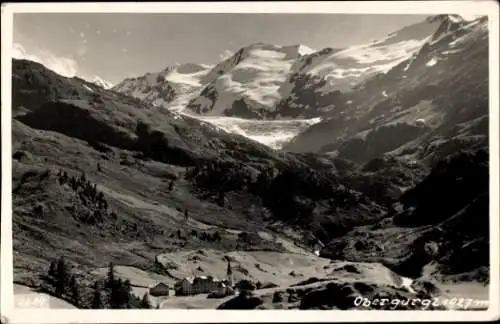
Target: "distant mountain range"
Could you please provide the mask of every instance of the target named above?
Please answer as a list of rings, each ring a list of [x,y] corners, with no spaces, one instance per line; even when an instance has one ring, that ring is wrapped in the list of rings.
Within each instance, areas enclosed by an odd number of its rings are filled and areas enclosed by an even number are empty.
[[[305,129],[299,129],[300,134],[287,143],[279,144],[286,150],[298,152],[329,152],[343,157],[365,161],[375,156],[399,149],[398,154],[406,146],[441,145],[442,140],[436,135],[452,137],[459,142],[481,142],[481,135],[487,134],[488,88],[488,30],[486,16],[468,20],[456,15],[436,15],[392,33],[383,39],[344,49],[327,48],[316,51],[302,45],[282,46],[258,43],[242,48],[232,56],[214,66],[187,64],[169,67],[158,73],[150,73],[138,78],[128,79],[114,86],[113,90],[133,96],[157,106],[194,115],[215,117],[228,116],[254,120],[321,118],[321,122]],[[357,148],[364,141],[373,148],[361,156]],[[457,105],[463,107],[459,114],[456,109]],[[398,136],[399,132],[404,132],[406,136]]]
[[[185,109],[196,114],[216,116],[231,116],[255,119],[294,118],[319,115],[334,107],[327,101],[310,100],[314,94],[322,98],[331,94],[350,92],[360,83],[380,73],[385,73],[402,61],[411,57],[440,26],[440,22],[436,20],[425,20],[420,23],[409,26],[390,34],[386,38],[369,43],[342,49],[327,48],[316,51],[302,45],[286,46],[258,43],[239,49],[235,54],[214,66],[188,64],[169,67],[157,73],[149,73],[141,77],[125,80],[115,86],[114,90],[129,94],[166,108],[180,110]]]

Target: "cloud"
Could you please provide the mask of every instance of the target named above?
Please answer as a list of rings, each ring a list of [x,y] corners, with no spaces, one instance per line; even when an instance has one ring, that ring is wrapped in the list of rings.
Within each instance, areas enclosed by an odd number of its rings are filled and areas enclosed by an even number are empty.
[[[66,77],[74,77],[78,72],[79,68],[77,62],[71,58],[54,55],[54,54],[48,51],[41,51],[35,54],[27,53],[25,49],[22,45],[18,43],[14,43],[12,50],[12,57],[18,59],[24,59],[32,61],[39,63],[43,65],[54,72]]]
[[[234,54],[233,52],[229,50],[225,50],[224,52],[219,55],[219,58],[222,60],[224,60],[230,57]]]

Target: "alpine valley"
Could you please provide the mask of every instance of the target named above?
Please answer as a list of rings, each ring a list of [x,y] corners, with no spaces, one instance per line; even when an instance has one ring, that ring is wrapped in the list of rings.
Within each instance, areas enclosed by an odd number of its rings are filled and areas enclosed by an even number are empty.
[[[49,294],[53,307],[74,308],[353,309],[422,309],[422,305],[356,305],[356,297],[399,299],[457,296],[484,301],[475,307],[487,308],[489,276],[489,140],[488,17],[465,19],[456,15],[437,15],[371,42],[346,48],[312,49],[304,45],[250,44],[216,65],[193,63],[180,64],[112,85],[101,79],[66,78],[33,61],[14,59],[12,70],[12,168],[14,276],[16,294]],[[157,297],[147,292],[160,281],[170,287],[189,276],[226,278],[229,264],[235,292],[217,298],[206,293]],[[453,306],[432,304],[429,309],[449,308]]]

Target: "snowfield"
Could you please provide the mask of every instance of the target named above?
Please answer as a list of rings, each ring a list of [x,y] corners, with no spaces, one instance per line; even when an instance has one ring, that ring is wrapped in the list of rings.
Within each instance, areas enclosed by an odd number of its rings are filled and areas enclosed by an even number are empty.
[[[286,143],[299,133],[312,125],[320,122],[321,118],[286,120],[249,120],[241,118],[231,117],[226,117],[198,116],[185,114],[185,115],[205,121],[214,125],[220,129],[229,133],[235,133],[246,137],[278,150]]]
[[[241,98],[247,99],[251,103],[260,109],[272,110],[277,102],[284,96],[279,90],[282,83],[286,81],[292,66],[296,59],[303,53],[308,53],[312,51],[299,46],[295,47],[285,47],[263,44],[254,44],[244,49],[241,55],[241,58],[237,65],[233,66],[228,64],[224,69],[220,69],[225,73],[212,82],[208,86],[216,91],[218,97],[215,102],[208,100],[202,96],[195,99],[191,104],[200,106],[202,110],[207,110],[206,115],[219,116],[223,114],[225,110],[232,107],[233,102]]]

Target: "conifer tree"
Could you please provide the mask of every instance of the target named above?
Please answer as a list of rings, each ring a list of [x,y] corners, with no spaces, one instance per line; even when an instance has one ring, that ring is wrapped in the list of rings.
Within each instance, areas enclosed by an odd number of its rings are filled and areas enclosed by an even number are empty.
[[[70,282],[69,284],[71,296],[71,298],[74,304],[77,308],[80,307],[80,293],[79,289],[75,276],[71,276]]]
[[[147,309],[151,309],[152,307],[151,303],[149,299],[149,294],[147,293],[146,292],[143,296],[143,297],[140,304],[140,308]]]
[[[109,263],[109,264],[107,276],[106,288],[110,288],[110,289],[114,286],[116,279],[115,280],[114,270],[114,266],[112,262]]]
[[[55,294],[57,297],[61,297],[66,291],[67,285],[68,285],[69,273],[64,257],[60,257],[57,264],[56,269],[55,288]]]
[[[131,294],[132,290],[130,280],[127,279],[123,284],[122,289],[122,300],[123,308],[131,308],[132,306],[132,296]]]
[[[104,308],[104,306],[102,298],[100,286],[96,281],[94,285],[93,289],[94,288],[91,304],[91,308],[94,309],[100,309]]]
[[[55,260],[54,260],[50,263],[50,267],[48,272],[48,276],[51,278],[55,278],[57,271],[56,273],[57,265],[57,264]]]
[[[121,279],[117,279],[119,280],[110,281],[110,292],[109,299],[110,307],[113,309],[120,309],[123,304],[123,283]]]

